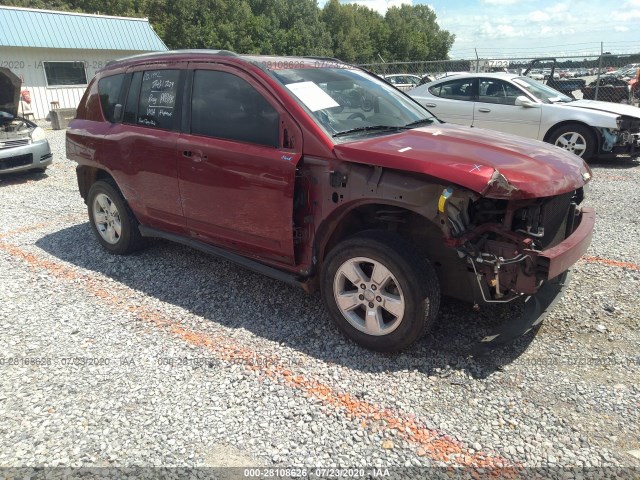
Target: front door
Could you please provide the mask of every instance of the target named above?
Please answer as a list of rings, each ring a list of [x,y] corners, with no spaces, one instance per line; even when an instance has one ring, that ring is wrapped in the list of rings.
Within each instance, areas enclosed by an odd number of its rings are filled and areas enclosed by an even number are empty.
[[[208,242],[224,245],[246,255],[292,265],[294,261],[293,230],[293,198],[296,166],[301,157],[302,137],[298,127],[275,99],[266,92],[254,79],[235,68],[208,64],[192,64],[188,82],[191,86],[191,98],[186,107],[184,133],[178,138],[179,184],[184,212],[191,235]]]

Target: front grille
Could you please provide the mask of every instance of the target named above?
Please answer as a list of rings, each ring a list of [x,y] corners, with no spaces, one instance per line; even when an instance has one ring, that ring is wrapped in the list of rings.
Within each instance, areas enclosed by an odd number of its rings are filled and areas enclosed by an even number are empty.
[[[560,195],[543,199],[541,203],[518,210],[514,216],[513,230],[522,232],[527,231],[532,231],[532,236],[536,236],[536,243],[543,248],[549,248],[564,240],[566,231],[566,223],[571,203],[575,193],[573,191]],[[540,228],[544,229],[544,234],[540,236],[533,235],[540,232]]]
[[[30,140],[29,138],[23,138],[25,139],[0,140],[0,149],[12,148],[22,146],[28,145]]]
[[[541,240],[541,245],[546,248],[555,244],[564,239],[565,230],[564,226],[568,215],[570,204],[575,192],[570,192],[565,194],[553,197],[543,203],[542,211],[543,215],[543,224],[545,233]]]
[[[0,170],[5,170],[22,166],[29,165],[33,163],[33,154],[25,154],[6,159],[0,160]]]

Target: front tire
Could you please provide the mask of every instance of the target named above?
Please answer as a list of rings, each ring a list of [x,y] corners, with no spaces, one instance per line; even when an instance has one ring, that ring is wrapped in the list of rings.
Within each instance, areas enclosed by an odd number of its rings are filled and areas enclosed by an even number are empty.
[[[397,234],[383,231],[368,231],[356,235],[342,242],[332,249],[326,258],[321,274],[321,292],[325,305],[337,327],[347,336],[363,347],[380,352],[394,352],[407,348],[422,336],[432,327],[437,315],[440,299],[440,290],[436,274],[430,262]]]
[[[95,235],[105,250],[113,254],[123,255],[131,253],[139,249],[144,243],[139,231],[138,223],[115,184],[109,181],[100,180],[95,182],[91,187],[88,193],[87,202],[90,222]]]
[[[594,134],[588,127],[577,124],[568,124],[560,127],[553,131],[548,141],[553,144],[583,158],[586,161],[592,158],[596,148],[596,140]]]

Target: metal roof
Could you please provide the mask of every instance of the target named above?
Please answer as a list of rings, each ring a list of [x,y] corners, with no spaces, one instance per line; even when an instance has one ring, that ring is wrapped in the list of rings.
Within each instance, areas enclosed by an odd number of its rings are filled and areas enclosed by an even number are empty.
[[[9,7],[0,7],[0,46],[53,48],[66,49],[118,50],[139,51],[161,51],[168,50],[166,46],[154,31],[147,19],[109,16]]]

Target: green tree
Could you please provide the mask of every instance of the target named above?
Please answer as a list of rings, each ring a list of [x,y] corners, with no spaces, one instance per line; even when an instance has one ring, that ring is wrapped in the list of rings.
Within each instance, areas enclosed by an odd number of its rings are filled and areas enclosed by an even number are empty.
[[[449,32],[440,28],[436,21],[436,14],[431,8],[425,5],[403,5],[399,7],[391,7],[386,14],[385,19],[390,31],[388,45],[390,58],[397,61],[428,60],[448,59],[448,53],[454,42],[455,36]]]
[[[255,53],[289,55],[329,55],[331,51],[331,40],[325,25],[320,18],[320,12],[315,0],[249,0],[255,24],[257,28],[253,33],[255,39],[254,48]]]
[[[386,54],[386,44],[389,32],[382,16],[369,8],[356,4],[342,4],[337,0],[330,0],[324,7],[322,13],[322,19],[331,35],[331,43],[334,56],[348,62],[365,62],[375,60],[380,55]]]
[[[425,5],[393,7],[384,17],[375,11],[363,6],[351,3],[341,4],[339,0],[329,0],[321,11],[316,0],[37,0],[0,0],[1,5],[125,16],[147,17],[158,34],[169,48],[204,48],[233,50],[239,53],[253,53],[257,54],[334,56],[348,62],[364,63],[378,60],[382,57],[389,61],[400,61],[446,59],[455,37],[438,26],[434,11]]]

